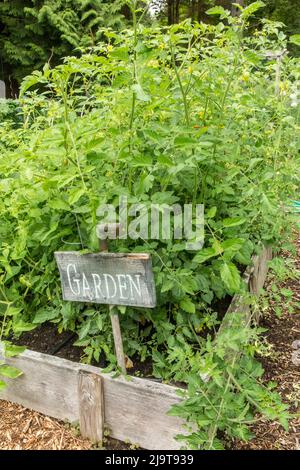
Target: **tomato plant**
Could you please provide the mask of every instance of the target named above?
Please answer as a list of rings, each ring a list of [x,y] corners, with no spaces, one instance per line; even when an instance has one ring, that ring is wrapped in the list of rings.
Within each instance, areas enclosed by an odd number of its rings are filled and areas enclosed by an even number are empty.
[[[295,137],[298,128],[299,109],[291,106],[290,95],[300,77],[299,60],[285,56],[281,64],[280,93],[276,89],[276,63],[267,59],[266,51],[284,49],[287,39],[280,29],[280,24],[264,21],[262,31],[247,36],[247,21],[252,10],[247,7],[240,18],[233,18],[220,7],[209,12],[222,15],[217,26],[187,21],[167,28],[143,26],[138,13],[134,10],[134,29],[116,33],[108,29],[103,31],[105,41],[52,69],[46,64],[42,72],[35,71],[22,82],[20,101],[23,123],[17,130],[5,121],[0,127],[0,143],[3,150],[0,160],[1,190],[0,265],[1,294],[11,306],[6,315],[6,331],[18,335],[46,321],[56,323],[60,331],[70,329],[78,333],[77,345],[85,347],[85,360],[97,359],[104,353],[111,367],[115,366],[111,328],[107,308],[62,302],[59,278],[53,255],[54,251],[73,249],[99,250],[95,232],[98,205],[106,203],[115,204],[121,194],[127,196],[129,203],[205,204],[205,247],[197,252],[189,252],[178,240],[119,240],[111,243],[111,251],[139,251],[152,253],[159,306],[152,310],[119,307],[126,355],[153,359],[154,376],[167,380],[182,380],[189,384],[189,396],[175,411],[196,424],[200,431],[187,438],[191,447],[220,448],[217,432],[225,430],[230,436],[248,438],[246,424],[252,420],[251,409],[256,408],[270,418],[279,416],[286,426],[286,412],[277,395],[257,384],[262,369],[253,358],[254,351],[249,345],[256,342],[257,330],[248,330],[237,324],[228,337],[221,334],[216,343],[212,341],[221,319],[215,306],[227,296],[245,290],[240,274],[251,258],[259,243],[274,244],[288,233],[289,227],[285,204],[299,189],[299,141]],[[224,347],[225,342],[232,350],[241,352],[242,359],[227,363]],[[199,372],[210,377],[208,382],[202,380]]]

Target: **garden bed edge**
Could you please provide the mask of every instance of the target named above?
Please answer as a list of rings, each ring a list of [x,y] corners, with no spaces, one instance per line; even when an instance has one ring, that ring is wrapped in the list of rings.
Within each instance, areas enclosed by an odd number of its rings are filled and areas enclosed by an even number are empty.
[[[104,418],[110,437],[131,443],[150,450],[176,450],[182,446],[175,439],[175,435],[184,433],[184,422],[179,418],[167,415],[169,408],[181,400],[177,393],[178,387],[160,383],[144,378],[115,376],[115,374],[103,373],[99,368],[84,364],[72,362],[68,360],[42,353],[27,350],[18,357],[5,359],[6,363],[20,369],[24,373],[19,378],[7,381],[8,386],[0,394],[0,398],[19,404],[52,417],[73,423],[79,422],[81,402],[78,389],[78,380],[82,371],[101,377],[103,389]],[[248,286],[251,293],[258,295],[265,282],[268,269],[268,262],[272,256],[272,249],[268,247],[263,247],[259,255],[252,256],[252,263],[246,270],[243,277]],[[243,295],[236,295],[232,300],[221,325],[221,329],[230,327],[231,317],[236,311],[245,313],[245,321],[249,318],[250,307],[243,299]],[[3,355],[0,347],[0,360]]]

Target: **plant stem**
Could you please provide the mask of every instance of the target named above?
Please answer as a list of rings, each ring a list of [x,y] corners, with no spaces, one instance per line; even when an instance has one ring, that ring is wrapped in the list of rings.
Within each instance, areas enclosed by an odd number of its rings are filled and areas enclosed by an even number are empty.
[[[171,54],[172,62],[176,77],[181,93],[184,105],[185,119],[187,126],[190,126],[190,122],[188,105],[186,95],[178,70],[176,63],[173,45],[172,44],[170,45],[171,49]]]
[[[134,37],[133,48],[133,83],[136,84],[138,83],[137,60],[137,54],[136,50],[137,42],[137,19],[136,12],[137,2],[138,1],[134,0],[130,6],[132,12],[133,20]],[[129,150],[130,156],[132,153],[132,134],[134,118],[136,105],[136,94],[133,90],[132,96],[131,109],[129,127]],[[128,174],[128,184],[129,190],[131,193],[132,185],[132,169],[130,166]]]
[[[230,384],[230,377],[228,376],[227,382],[225,388],[221,401],[217,416],[213,425],[209,428],[208,432],[209,440],[208,446],[208,450],[212,450],[213,444],[218,427],[219,420],[224,406],[224,397],[226,394]]]
[[[1,342],[3,337],[4,331],[4,330],[6,322],[7,314],[10,304],[11,306],[11,301],[7,306],[4,314],[1,327],[0,340]]]

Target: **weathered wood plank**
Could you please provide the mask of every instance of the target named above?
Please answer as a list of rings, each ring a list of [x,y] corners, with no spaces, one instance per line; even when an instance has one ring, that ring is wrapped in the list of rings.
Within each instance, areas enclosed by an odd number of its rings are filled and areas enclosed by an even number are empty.
[[[252,258],[252,264],[248,266],[243,276],[244,281],[248,287],[250,293],[257,295],[263,287],[265,282],[268,270],[268,263],[272,258],[272,247],[263,247],[259,255],[254,255]],[[230,328],[233,323],[234,323],[237,313],[243,313],[243,320],[246,325],[249,321],[252,313],[251,307],[245,300],[245,296],[242,294],[236,294],[233,298],[229,307],[224,317],[218,332],[219,335],[226,328]]]
[[[22,405],[52,417],[75,423],[79,421],[79,400],[76,392],[78,384],[78,374],[80,370],[101,376],[103,382],[105,426],[110,430],[110,434],[113,438],[137,444],[146,449],[180,449],[180,444],[174,439],[177,434],[183,433],[183,420],[166,414],[172,405],[181,401],[176,392],[177,388],[172,386],[154,382],[150,380],[133,377],[121,377],[114,378],[112,374],[105,374],[95,367],[74,362],[48,355],[28,350],[18,357],[7,359],[8,363],[17,367],[23,371],[23,375],[17,379],[13,380],[7,379],[8,387],[0,393],[0,397]]]
[[[101,376],[82,370],[80,370],[78,374],[78,390],[79,412],[79,420],[81,435],[85,438],[89,438],[93,443],[102,442],[103,438],[104,424],[104,410],[103,389]]]
[[[64,300],[96,303],[103,304],[136,306],[152,308],[156,306],[156,294],[150,254],[140,253],[132,253],[128,254],[116,253],[104,253],[81,254],[78,252],[56,252],[55,257],[59,268]]]
[[[272,258],[272,247],[265,247],[260,254],[256,256],[253,260],[253,269],[250,277],[249,284],[249,289],[251,293],[258,295],[263,287],[265,282],[268,270],[268,263]]]
[[[110,305],[109,308],[111,322],[114,340],[115,351],[117,359],[117,363],[123,374],[126,374],[126,370],[125,357],[123,348],[123,344],[120,323],[119,316],[117,312],[116,313],[114,307]]]

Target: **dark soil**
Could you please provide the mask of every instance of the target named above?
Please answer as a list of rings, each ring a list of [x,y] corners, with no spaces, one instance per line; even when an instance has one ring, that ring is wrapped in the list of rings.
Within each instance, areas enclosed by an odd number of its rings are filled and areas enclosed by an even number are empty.
[[[77,335],[67,331],[58,334],[56,324],[44,323],[34,330],[24,333],[18,338],[13,338],[13,343],[17,345],[24,345],[29,349],[38,352],[49,354],[76,362],[80,362],[84,354],[83,348],[73,345],[77,338]],[[159,379],[154,379],[152,373],[152,363],[150,359],[143,362],[139,361],[135,356],[132,359],[133,366],[128,369],[128,374],[160,381]],[[97,367],[104,368],[108,365],[104,356],[100,356],[99,363],[93,359],[92,364]]]
[[[14,344],[19,345],[23,345],[34,351],[53,355],[76,362],[80,362],[84,356],[84,348],[73,345],[77,338],[76,334],[68,331],[58,332],[56,324],[48,322],[39,326],[34,330],[28,332],[24,332],[19,338],[12,338]],[[157,381],[162,380],[153,378],[152,362],[150,358],[147,359],[142,363],[137,356],[132,358],[132,365],[127,371],[129,375],[137,376],[151,379]],[[212,304],[212,309],[218,313],[219,321],[223,318],[233,298],[228,295],[221,301],[217,301]],[[104,356],[100,356],[99,362],[92,360],[92,365],[102,368],[107,367],[107,362]]]
[[[35,328],[37,329],[28,332],[24,332],[19,338],[13,338],[13,344],[26,345],[27,348],[35,351],[52,355],[68,359],[75,362],[80,362],[81,357],[83,352],[81,348],[72,345],[76,339],[77,336],[68,331],[59,333],[55,324],[45,323]]]

